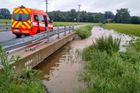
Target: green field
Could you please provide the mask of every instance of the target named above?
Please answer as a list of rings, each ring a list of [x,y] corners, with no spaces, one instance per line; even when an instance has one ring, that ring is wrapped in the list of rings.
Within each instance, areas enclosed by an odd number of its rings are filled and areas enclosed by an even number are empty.
[[[126,34],[133,35],[140,36],[140,25],[130,24],[105,24],[103,27],[106,29],[113,29],[118,32]]]
[[[6,23],[10,24],[11,22],[11,20],[7,19],[0,19],[0,25],[5,25]]]
[[[80,23],[72,22],[53,22],[53,24],[55,27],[60,26],[69,26],[74,25],[78,25]]]

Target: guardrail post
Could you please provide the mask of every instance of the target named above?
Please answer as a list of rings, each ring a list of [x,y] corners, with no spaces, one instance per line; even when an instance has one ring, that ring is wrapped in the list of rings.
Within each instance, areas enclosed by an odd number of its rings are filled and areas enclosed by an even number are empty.
[[[66,30],[67,30],[65,25],[64,28],[64,36],[66,36]]]
[[[46,28],[47,32],[47,37],[49,43],[50,34],[49,36],[49,34],[48,27]]]
[[[58,40],[60,38],[60,34],[59,31],[60,33],[59,29],[60,31],[59,27],[57,27],[57,31],[58,37],[57,36]]]

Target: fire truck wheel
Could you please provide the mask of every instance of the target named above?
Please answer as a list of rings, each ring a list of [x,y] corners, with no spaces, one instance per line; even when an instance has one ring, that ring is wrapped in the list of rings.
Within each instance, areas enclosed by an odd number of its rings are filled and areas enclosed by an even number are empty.
[[[16,38],[20,38],[22,36],[20,34],[16,34]]]
[[[38,28],[37,33],[37,34],[41,32],[40,31]]]

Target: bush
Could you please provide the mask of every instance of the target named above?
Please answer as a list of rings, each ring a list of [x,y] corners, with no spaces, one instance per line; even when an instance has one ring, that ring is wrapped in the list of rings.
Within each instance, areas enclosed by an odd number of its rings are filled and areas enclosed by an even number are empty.
[[[91,36],[91,31],[93,26],[89,25],[87,26],[83,26],[77,29],[76,28],[76,32],[80,37],[82,39],[89,38],[87,37]]]
[[[26,70],[20,73],[21,74],[16,73],[15,68],[14,70],[10,64],[11,61],[17,62],[18,60],[17,58],[16,60],[12,58],[11,60],[8,60],[8,58],[3,51],[1,47],[0,48],[0,62],[3,68],[2,72],[1,70],[0,73],[0,93],[44,93],[44,89],[43,89],[41,84],[40,81],[39,76],[39,72],[35,70],[26,71]]]
[[[140,62],[139,60],[140,56],[140,52],[135,50],[135,48],[134,47],[133,51],[128,51],[125,53],[113,52],[112,50],[112,55],[108,54],[106,51],[108,51],[108,49],[105,51],[101,51],[100,48],[95,47],[95,45],[91,45],[90,47],[84,49],[83,53],[83,57],[86,62],[85,70],[84,71],[81,75],[81,79],[85,81],[87,84],[87,88],[81,91],[81,93],[140,93],[139,84],[140,86],[140,77],[139,79],[140,73],[139,67]],[[103,45],[107,43],[102,41]],[[98,42],[95,44],[98,44],[99,46]],[[107,48],[103,49],[105,50]]]

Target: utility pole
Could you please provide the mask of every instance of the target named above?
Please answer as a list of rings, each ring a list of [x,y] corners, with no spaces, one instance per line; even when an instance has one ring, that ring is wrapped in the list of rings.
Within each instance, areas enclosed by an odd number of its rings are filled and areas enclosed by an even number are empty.
[[[46,12],[48,12],[48,0],[46,0]]]
[[[77,21],[80,22],[80,15],[81,5],[79,3],[78,8],[78,17]]]
[[[80,12],[81,6],[79,3],[78,8],[79,13]]]

